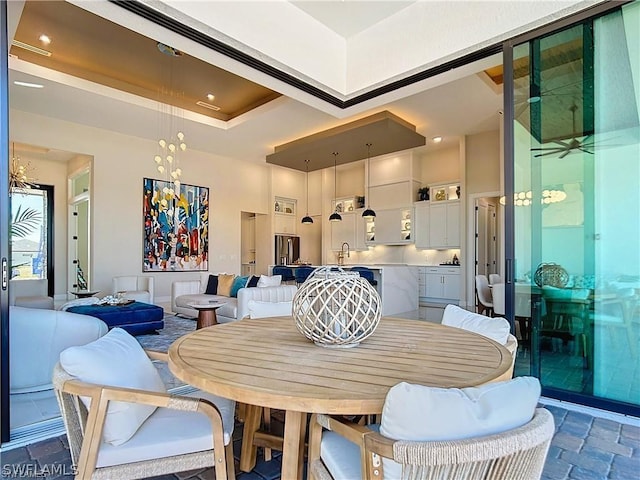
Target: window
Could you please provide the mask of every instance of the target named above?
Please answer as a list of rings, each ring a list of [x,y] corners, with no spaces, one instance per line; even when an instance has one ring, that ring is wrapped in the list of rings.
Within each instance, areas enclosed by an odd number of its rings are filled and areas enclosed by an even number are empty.
[[[10,240],[11,262],[11,278],[22,279],[45,278],[49,280],[49,294],[53,295],[53,186],[40,186],[11,194],[11,233]]]

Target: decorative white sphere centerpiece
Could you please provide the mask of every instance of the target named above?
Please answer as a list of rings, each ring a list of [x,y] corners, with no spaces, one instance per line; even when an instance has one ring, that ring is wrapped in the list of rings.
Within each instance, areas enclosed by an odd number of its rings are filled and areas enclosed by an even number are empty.
[[[375,330],[381,318],[381,299],[374,287],[356,272],[348,272],[341,268],[331,267],[322,267],[315,270],[300,287],[293,298],[292,310],[297,329],[305,336],[317,345],[325,347],[353,347],[371,335]]]

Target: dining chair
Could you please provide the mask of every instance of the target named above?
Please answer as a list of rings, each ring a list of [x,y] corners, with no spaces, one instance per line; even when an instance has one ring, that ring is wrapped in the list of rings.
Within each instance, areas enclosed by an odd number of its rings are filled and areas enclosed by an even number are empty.
[[[450,304],[445,307],[442,319],[442,325],[458,328],[477,333],[496,341],[507,348],[512,356],[512,362],[510,370],[503,375],[507,378],[513,377],[513,371],[517,354],[518,342],[516,337],[510,333],[510,324],[505,318],[495,317],[488,317],[484,315],[471,312],[455,305]],[[503,286],[505,284],[497,284]]]
[[[531,302],[530,295],[518,294],[516,291],[515,306],[515,319],[518,324],[520,338],[523,342],[528,343],[530,331],[531,307]],[[491,291],[493,303],[493,312],[494,316],[504,317],[506,315],[505,300],[505,284],[501,282],[492,285]]]
[[[539,381],[532,377],[519,377],[512,380],[465,388],[440,388],[400,383],[390,389],[384,404],[380,424],[365,426],[349,422],[343,418],[315,413],[310,420],[308,469],[311,479],[434,479],[468,479],[489,478],[496,480],[540,478],[555,428],[552,414],[544,408],[537,408],[540,391]]]
[[[478,313],[484,314],[485,312],[489,316],[493,316],[493,302],[491,290],[486,276],[484,275],[476,275],[475,280],[477,299],[477,307]]]
[[[495,273],[491,273],[493,274],[489,274],[488,280],[490,285],[493,285],[499,283],[503,283],[502,277],[499,274]]]
[[[125,479],[144,478],[215,466],[215,480],[235,479],[232,443],[235,402],[200,391],[196,391],[186,396],[168,394],[152,360],[167,361],[168,354],[143,350],[136,339],[120,328],[114,328],[106,335],[88,345],[71,347],[61,352],[59,363],[54,367],[53,382],[66,430],[73,463],[76,467],[76,479]]]

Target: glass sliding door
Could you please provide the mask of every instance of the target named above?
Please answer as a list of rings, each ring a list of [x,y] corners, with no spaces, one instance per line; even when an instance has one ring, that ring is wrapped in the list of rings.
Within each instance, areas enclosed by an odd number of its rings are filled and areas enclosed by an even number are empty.
[[[516,373],[540,376],[545,395],[637,415],[640,404],[640,364],[639,360],[640,303],[640,122],[638,113],[640,100],[640,2],[632,2],[600,16],[514,46],[513,51],[513,197],[506,200],[513,203],[514,251],[514,315],[532,354],[518,361]]]

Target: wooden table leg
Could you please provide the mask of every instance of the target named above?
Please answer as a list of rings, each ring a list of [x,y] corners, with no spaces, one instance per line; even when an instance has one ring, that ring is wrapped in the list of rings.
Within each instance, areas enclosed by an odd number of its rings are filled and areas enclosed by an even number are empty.
[[[253,444],[255,432],[259,431],[262,413],[262,407],[246,404],[245,411],[245,419],[243,433],[240,461],[240,471],[249,472],[256,466],[257,448]]]
[[[282,457],[282,465],[281,480],[294,480],[301,479],[302,475],[304,452],[304,440],[306,431],[307,413],[287,410],[285,414],[284,439]]]
[[[206,310],[201,308],[198,313],[198,317],[197,322],[196,329],[199,329],[215,325],[218,323],[215,309]]]

